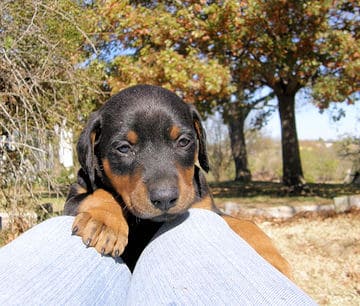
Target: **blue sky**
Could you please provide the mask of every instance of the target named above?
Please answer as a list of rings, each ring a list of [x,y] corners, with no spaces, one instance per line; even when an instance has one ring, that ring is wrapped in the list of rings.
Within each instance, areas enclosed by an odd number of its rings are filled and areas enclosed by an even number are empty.
[[[301,100],[296,102],[296,121],[298,136],[299,140],[317,140],[321,139],[326,140],[339,140],[346,136],[355,136],[360,137],[360,101],[352,105],[348,105],[344,103],[331,104],[329,108],[322,113],[320,113],[317,107],[310,103]],[[204,122],[207,133],[209,143],[214,142],[219,135],[215,132],[215,125],[220,130],[223,138],[228,134],[226,125],[221,124],[221,115],[217,113]],[[274,139],[281,139],[280,123],[278,111],[275,111],[269,120],[267,125],[263,127],[261,131],[264,136],[268,136]],[[332,120],[332,116],[337,113],[339,108],[343,109],[346,115],[339,120],[335,122]],[[251,122],[251,113],[246,123]]]
[[[356,136],[360,137],[360,104],[346,105],[345,103],[339,104],[334,104],[330,105],[329,109],[320,114],[318,109],[310,103],[305,104],[303,101],[297,104],[296,111],[296,120],[298,136],[300,140],[317,140],[321,138],[325,140],[335,140],[340,139],[346,135]],[[276,110],[273,114],[267,126],[263,128],[264,134],[276,139],[280,139],[280,124],[278,112]],[[332,114],[341,107],[345,112],[345,116],[335,123],[332,119]]]

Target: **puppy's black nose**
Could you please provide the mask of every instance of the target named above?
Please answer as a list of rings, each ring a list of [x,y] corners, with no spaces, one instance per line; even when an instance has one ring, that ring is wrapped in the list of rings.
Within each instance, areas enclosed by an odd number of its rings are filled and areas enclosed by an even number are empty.
[[[150,200],[155,207],[163,211],[168,211],[171,207],[175,206],[177,200],[179,196],[177,188],[160,188],[158,189],[154,189],[150,191]]]

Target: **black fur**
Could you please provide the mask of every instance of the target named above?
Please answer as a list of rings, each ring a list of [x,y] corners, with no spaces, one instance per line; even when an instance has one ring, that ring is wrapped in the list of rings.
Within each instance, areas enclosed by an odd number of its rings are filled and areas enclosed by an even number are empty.
[[[78,173],[77,183],[71,186],[63,213],[69,215],[76,215],[78,207],[85,198],[99,188],[103,189],[113,194],[122,207],[124,204],[120,195],[115,191],[109,178],[105,175],[102,163],[104,159],[109,161],[112,173],[119,176],[132,174],[138,167],[142,169],[142,180],[149,190],[162,184],[162,188],[177,189],[177,166],[185,169],[194,167],[193,185],[196,193],[195,202],[210,194],[204,177],[199,168],[194,165],[195,157],[198,157],[199,164],[204,171],[209,171],[209,166],[206,149],[206,136],[198,113],[193,106],[185,103],[173,93],[158,86],[140,85],[126,89],[115,95],[97,111],[91,115],[87,124],[80,136],[77,147],[78,157],[81,167]],[[140,219],[129,212],[127,217],[129,228],[129,242],[122,257],[132,268],[142,250],[162,223]],[[185,139],[169,139],[169,129],[175,126],[179,129],[179,138]],[[136,144],[129,144],[127,137],[128,131],[133,131],[137,135]]]

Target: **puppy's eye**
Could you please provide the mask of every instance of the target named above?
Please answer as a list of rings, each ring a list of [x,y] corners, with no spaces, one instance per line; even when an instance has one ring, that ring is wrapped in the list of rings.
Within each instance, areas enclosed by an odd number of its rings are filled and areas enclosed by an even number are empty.
[[[191,140],[186,137],[180,137],[177,142],[177,146],[180,147],[184,148],[188,146],[190,144]]]
[[[130,152],[131,148],[130,144],[126,143],[124,143],[120,144],[116,149],[118,149],[116,150],[123,154],[128,154]]]

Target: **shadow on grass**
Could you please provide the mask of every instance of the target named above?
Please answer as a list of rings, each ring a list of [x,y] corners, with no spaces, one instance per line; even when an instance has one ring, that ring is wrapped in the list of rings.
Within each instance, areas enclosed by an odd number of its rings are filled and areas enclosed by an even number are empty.
[[[320,184],[310,183],[306,184],[306,188],[299,192],[293,192],[287,187],[280,183],[255,181],[246,183],[234,181],[226,181],[228,182],[210,183],[210,185],[212,192],[215,197],[225,198],[248,197],[262,196],[275,197],[289,197],[293,196],[332,198],[344,195],[349,195],[360,194],[360,186],[345,184]]]

